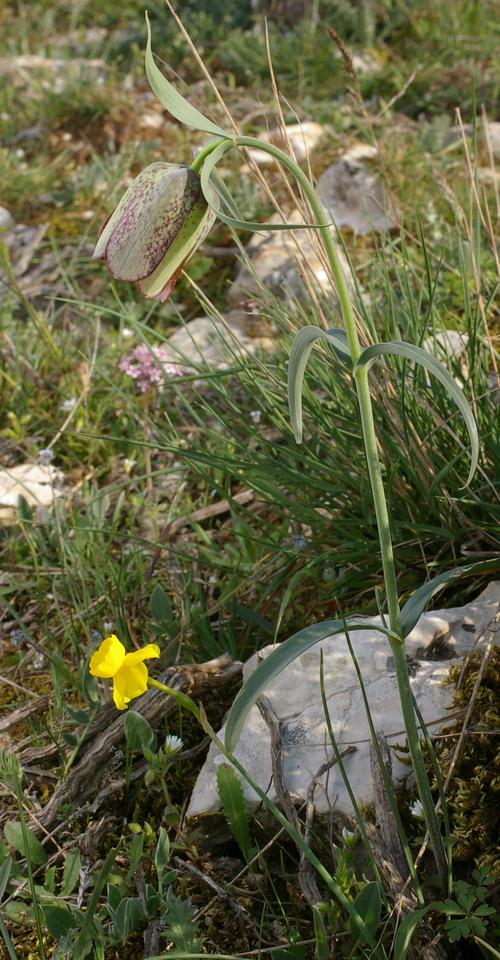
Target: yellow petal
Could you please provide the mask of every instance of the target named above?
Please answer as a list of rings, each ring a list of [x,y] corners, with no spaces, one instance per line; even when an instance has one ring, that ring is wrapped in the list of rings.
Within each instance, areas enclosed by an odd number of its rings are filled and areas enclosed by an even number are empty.
[[[115,635],[111,635],[105,639],[94,653],[91,658],[89,667],[90,673],[94,676],[102,678],[109,678],[113,677],[122,665],[125,657],[125,647]]]
[[[113,679],[113,699],[118,709],[124,709],[131,700],[143,694],[147,689],[148,670],[144,664],[139,662],[134,664],[125,663],[116,674]]]
[[[133,665],[148,659],[160,657],[160,649],[157,644],[148,644],[140,650],[126,654],[123,664],[124,666]]]
[[[116,706],[118,710],[125,710],[130,699],[131,698],[126,698],[124,694],[124,685],[120,683],[120,680],[115,676],[113,680],[113,699]]]

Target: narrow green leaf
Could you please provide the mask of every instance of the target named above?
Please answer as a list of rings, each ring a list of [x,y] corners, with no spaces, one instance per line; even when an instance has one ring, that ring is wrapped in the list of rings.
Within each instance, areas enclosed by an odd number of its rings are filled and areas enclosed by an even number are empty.
[[[432,597],[446,586],[450,582],[468,576],[483,573],[492,573],[500,569],[500,557],[485,561],[480,561],[462,566],[442,573],[417,589],[403,607],[401,611],[402,635],[404,639],[414,628]]]
[[[432,355],[425,350],[412,344],[398,341],[379,343],[368,347],[363,350],[354,367],[354,372],[364,365],[371,366],[379,356],[392,355],[401,357],[422,366],[435,376],[443,385],[461,412],[469,433],[471,448],[471,464],[468,477],[465,486],[469,485],[474,475],[477,466],[479,454],[479,439],[476,423],[471,409],[460,388],[446,368]]]
[[[52,866],[45,871],[45,873],[42,891],[43,889],[44,894],[55,895],[55,887],[56,867]]]
[[[315,342],[320,339],[327,339],[333,347],[338,358],[345,362],[350,361],[350,355],[345,331],[341,329],[323,330],[316,326],[306,326],[299,331],[294,339],[290,356],[288,371],[288,398],[291,422],[297,444],[302,442],[302,394],[304,374],[310,354]]]
[[[127,890],[131,882],[135,882],[137,871],[143,855],[144,843],[144,835],[142,832],[133,835],[129,850],[129,861],[124,886],[122,887]]]
[[[329,960],[331,955],[327,932],[322,912],[318,906],[313,904],[312,908],[313,914],[314,931],[315,937],[315,960]]]
[[[108,883],[106,889],[106,909],[112,918],[117,909],[122,898],[120,887],[112,883]]]
[[[287,582],[276,618],[273,636],[273,643],[276,643],[284,614],[297,585],[308,576],[317,564],[319,558],[315,557],[314,559],[297,570]]]
[[[116,911],[113,923],[113,933],[121,940],[124,945],[131,931],[137,929],[143,922],[145,918],[145,910],[144,905],[141,899],[137,897],[128,897],[121,900]]]
[[[227,764],[220,764],[217,768],[217,787],[222,809],[231,831],[239,846],[247,863],[252,855],[248,813],[240,778],[233,768]]]
[[[436,905],[430,904],[420,910],[405,916],[398,929],[395,940],[394,947],[394,960],[406,960],[413,936],[419,923]]]
[[[73,951],[73,960],[84,960],[87,954],[88,945],[92,938],[92,933],[93,921],[101,894],[110,873],[118,852],[118,848],[112,848],[108,853],[98,875],[92,894],[90,898],[79,935]]]
[[[163,75],[154,62],[151,44],[151,29],[148,15],[146,11],[147,41],[145,56],[145,64],[146,72],[151,88],[161,103],[170,114],[180,122],[196,130],[200,130],[212,135],[228,137],[224,130],[207,118],[187,101]]]
[[[10,877],[13,861],[11,857],[7,857],[2,863],[0,867],[0,903],[2,900]]]
[[[228,717],[225,735],[225,743],[228,750],[233,752],[238,742],[248,714],[258,698],[269,684],[292,662],[299,656],[324,639],[344,632],[346,627],[350,630],[375,629],[388,635],[389,631],[381,626],[374,626],[370,619],[356,618],[347,618],[344,620],[329,620],[309,626],[297,632],[274,649],[248,678],[236,697]]]
[[[380,923],[382,902],[379,885],[377,882],[373,881],[364,886],[353,901],[353,907],[362,918],[373,937],[375,937]],[[351,917],[349,918],[349,925],[352,936],[356,938],[359,936],[359,932]]]
[[[79,882],[81,866],[81,860],[79,851],[75,849],[68,852],[65,856],[60,892],[60,897],[66,897],[71,894]]]
[[[156,870],[158,875],[160,876],[164,873],[169,861],[170,853],[170,844],[168,834],[164,827],[160,827],[157,844],[155,849],[154,860]]]
[[[9,844],[33,864],[38,865],[45,863],[47,859],[47,855],[42,845],[34,833],[27,826],[25,831],[26,843],[23,834],[22,824],[18,821],[6,821],[4,828],[5,836]]]

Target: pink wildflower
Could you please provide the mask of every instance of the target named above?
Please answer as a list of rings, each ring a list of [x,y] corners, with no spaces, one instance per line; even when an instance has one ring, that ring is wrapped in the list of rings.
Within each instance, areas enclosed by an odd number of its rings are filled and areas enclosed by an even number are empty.
[[[141,343],[129,355],[121,360],[119,364],[119,369],[137,381],[138,388],[144,393],[151,387],[162,383],[168,378],[182,376],[182,368],[168,359],[169,352],[167,347],[161,346],[153,348]]]

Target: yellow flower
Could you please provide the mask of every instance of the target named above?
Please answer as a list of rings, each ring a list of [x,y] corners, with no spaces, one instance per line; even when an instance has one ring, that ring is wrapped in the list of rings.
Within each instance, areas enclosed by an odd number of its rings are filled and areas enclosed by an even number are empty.
[[[125,709],[131,700],[143,694],[147,690],[148,670],[143,661],[152,658],[160,657],[160,648],[155,644],[148,644],[140,650],[130,653],[126,653],[125,648],[116,635],[111,635],[103,640],[100,646],[91,657],[89,668],[92,675],[101,678],[113,679],[113,697],[116,707],[120,710]]]

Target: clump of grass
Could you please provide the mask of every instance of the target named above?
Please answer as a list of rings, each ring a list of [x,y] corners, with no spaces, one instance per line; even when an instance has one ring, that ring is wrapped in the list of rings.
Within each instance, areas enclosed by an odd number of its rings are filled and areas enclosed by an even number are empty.
[[[31,261],[30,274],[46,264],[44,292],[35,296],[60,350],[56,359],[34,333],[23,305],[2,279],[3,342],[0,390],[2,457],[7,466],[32,458],[60,432],[75,402],[75,414],[54,445],[55,461],[65,472],[69,498],[43,526],[28,511],[19,525],[0,532],[3,624],[7,637],[22,627],[28,639],[18,648],[8,646],[3,665],[6,677],[37,692],[56,691],[50,708],[14,731],[14,740],[29,736],[41,748],[57,738],[62,773],[74,724],[66,708],[88,706],[82,661],[105,622],[134,643],[154,638],[148,603],[156,583],[162,584],[172,603],[171,633],[163,638],[165,661],[202,660],[227,650],[240,659],[271,640],[282,604],[281,636],[317,616],[326,618],[357,607],[373,613],[373,587],[382,583],[359,438],[354,426],[355,402],[321,352],[313,355],[304,403],[309,442],[299,450],[294,444],[285,407],[286,351],[297,325],[320,321],[313,303],[288,305],[262,288],[256,306],[278,349],[216,374],[203,368],[157,395],[147,417],[152,439],[153,501],[144,505],[143,412],[133,385],[118,372],[119,359],[136,343],[162,344],[175,327],[196,314],[223,310],[225,288],[237,267],[233,253],[223,261],[202,250],[168,309],[141,302],[126,285],[109,286],[99,266],[88,262],[94,238],[126,179],[151,160],[191,155],[184,135],[173,123],[145,143],[121,89],[128,74],[135,92],[143,93],[139,74],[142,4],[113,2],[103,7],[39,3],[36,23],[9,3],[1,9],[3,36],[19,52],[70,57],[88,28],[97,24],[110,32],[90,52],[107,60],[109,81],[99,85],[97,75],[80,88],[73,82],[62,93],[9,78],[5,83],[2,125],[3,202],[20,222],[53,224]],[[466,558],[490,556],[498,550],[498,492],[491,480],[498,470],[494,399],[490,391],[496,264],[461,147],[445,145],[457,104],[472,123],[474,99],[490,104],[497,84],[492,61],[494,35],[488,25],[489,5],[431,4],[425,0],[410,15],[396,4],[376,21],[379,72],[360,76],[362,96],[378,98],[367,108],[377,113],[418,71],[394,106],[379,116],[376,127],[386,178],[404,213],[401,232],[388,237],[346,238],[363,290],[357,304],[366,335],[420,341],[447,327],[468,334],[466,374],[459,360],[448,365],[474,403],[482,437],[482,470],[465,499],[462,491],[465,437],[441,390],[396,361],[405,388],[400,395],[389,366],[374,376],[378,437],[388,452],[386,481],[391,501],[400,593],[405,597],[420,580]],[[322,156],[312,159],[317,173],[354,137],[368,138],[357,108],[345,100],[345,78],[321,23],[312,36],[308,22],[291,34],[271,24],[271,46],[278,79],[302,115],[331,124]],[[256,104],[275,119],[261,93],[268,66],[258,30],[248,33],[247,8],[223,6],[235,30],[228,36],[213,7],[188,21],[238,117],[245,119]],[[464,872],[471,861],[493,863],[491,851],[478,848],[467,812],[477,800],[477,832],[488,848],[494,786],[489,779],[494,739],[485,732],[470,738],[449,797]],[[294,889],[296,863],[293,852],[278,843],[264,864],[267,885],[262,900],[249,893],[250,911],[257,922],[261,910],[271,936],[276,922],[280,940],[311,937],[311,924]],[[204,915],[205,887],[182,878],[177,891],[193,897],[203,916],[203,934],[211,950],[230,949],[228,911],[215,904]],[[184,42],[175,40],[163,7],[155,7],[160,38],[185,81],[195,83]],[[491,718],[494,677],[486,671],[476,722]],[[239,197],[256,220],[269,214],[268,198],[243,191]],[[444,594],[443,603],[464,603],[482,584],[473,580]],[[196,772],[196,757],[186,777],[176,775],[171,789],[180,808]],[[359,39],[347,5],[336,27],[350,43]],[[230,505],[222,514],[194,521],[192,512],[227,499]],[[45,804],[53,783],[33,780],[29,794]],[[30,139],[16,139],[41,117],[45,128]],[[399,133],[391,125],[395,110],[412,119]],[[23,694],[7,686],[2,702],[14,707]],[[476,153],[479,165],[489,164],[479,136]],[[65,47],[56,49],[52,38],[68,30]],[[256,946],[248,931],[241,934],[241,949]],[[271,171],[272,190],[282,200],[282,185]],[[138,951],[134,933],[120,955]],[[223,228],[219,245],[233,245],[233,237]],[[240,504],[233,497],[244,490],[252,497]],[[463,685],[464,706],[475,674]],[[442,741],[446,764],[450,741]]]

